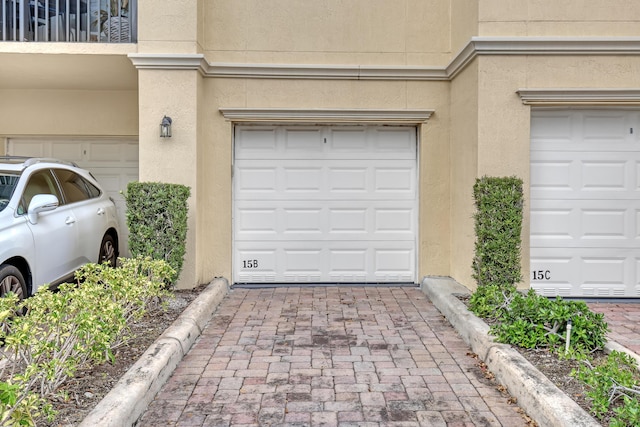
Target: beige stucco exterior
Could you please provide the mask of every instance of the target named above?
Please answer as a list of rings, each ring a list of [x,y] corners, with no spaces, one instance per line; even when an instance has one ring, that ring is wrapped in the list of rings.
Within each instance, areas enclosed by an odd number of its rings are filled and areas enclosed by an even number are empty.
[[[232,280],[232,202],[233,120],[226,118],[220,110],[232,109],[289,111],[272,120],[276,123],[291,122],[298,112],[354,110],[378,112],[375,121],[384,120],[384,111],[434,111],[427,121],[416,122],[419,142],[419,194],[418,279],[428,275],[451,276],[472,289],[471,268],[474,240],[472,187],[476,178],[486,175],[513,175],[523,178],[528,197],[530,103],[523,102],[519,89],[579,90],[640,88],[640,11],[635,0],[447,0],[331,0],[314,2],[242,0],[194,0],[178,2],[149,1],[138,3],[138,43],[107,45],[80,43],[30,43],[0,42],[0,140],[25,136],[59,137],[136,136],[139,141],[140,180],[175,182],[191,186],[187,256],[179,287],[191,287],[220,276]],[[640,106],[640,99],[567,101],[566,105]],[[522,257],[525,278],[528,270],[529,221],[525,208]],[[173,137],[160,139],[157,127],[164,114],[173,117]],[[543,99],[535,105],[552,105]]]

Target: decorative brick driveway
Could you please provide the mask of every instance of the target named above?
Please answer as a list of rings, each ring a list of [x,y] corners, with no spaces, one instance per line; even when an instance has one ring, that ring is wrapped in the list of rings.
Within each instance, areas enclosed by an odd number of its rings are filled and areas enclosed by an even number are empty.
[[[640,354],[640,303],[634,302],[593,302],[588,304],[591,310],[599,313],[603,313],[610,329],[607,338],[620,344],[637,354]]]
[[[419,289],[402,287],[283,287],[267,289],[233,289],[221,304],[207,327],[143,416],[139,426],[464,426],[525,426],[525,422],[514,405],[485,379],[476,359],[455,331]]]

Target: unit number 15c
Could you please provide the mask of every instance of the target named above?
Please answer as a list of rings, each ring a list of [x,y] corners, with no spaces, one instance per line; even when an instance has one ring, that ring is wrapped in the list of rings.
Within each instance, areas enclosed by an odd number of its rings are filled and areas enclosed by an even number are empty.
[[[533,271],[532,272],[533,276],[533,280],[551,280],[551,272],[548,270],[535,270]]]
[[[257,259],[253,259],[251,260],[243,260],[242,263],[242,267],[245,269],[253,269],[258,268],[258,261]]]

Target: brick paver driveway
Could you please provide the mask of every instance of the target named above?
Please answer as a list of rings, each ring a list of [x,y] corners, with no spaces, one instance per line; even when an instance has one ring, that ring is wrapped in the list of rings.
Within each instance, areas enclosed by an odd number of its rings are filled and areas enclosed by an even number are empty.
[[[485,379],[476,359],[455,331],[419,289],[402,287],[282,287],[267,289],[233,289],[221,304],[206,329],[142,418],[140,426],[436,426],[525,426],[525,422],[514,405]]]

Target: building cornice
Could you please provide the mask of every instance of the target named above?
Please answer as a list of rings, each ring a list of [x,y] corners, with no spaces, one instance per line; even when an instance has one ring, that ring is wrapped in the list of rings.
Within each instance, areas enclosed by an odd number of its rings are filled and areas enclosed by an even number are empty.
[[[524,88],[517,91],[524,105],[539,106],[576,105],[609,105],[613,104],[618,105],[640,105],[640,89],[634,88],[618,88],[614,89],[604,88],[591,89],[569,88],[537,89],[539,88]]]
[[[128,57],[137,69],[169,69],[192,70],[202,70],[207,68],[207,62],[203,54],[163,54],[141,53],[128,54]]]
[[[267,109],[245,108],[221,108],[220,111],[227,120],[235,122],[245,122],[292,123],[372,123],[399,124],[410,124],[414,125],[426,122],[431,116],[434,110],[377,110],[369,109],[365,110],[353,109]]]
[[[139,69],[170,69],[197,70],[206,77],[285,79],[329,79],[352,80],[407,80],[411,81],[432,80],[451,80],[479,55],[640,55],[640,37],[626,38],[615,37],[609,38],[518,37],[473,37],[452,59],[446,67],[396,66],[304,64],[253,64],[208,62],[203,54],[149,54],[134,53],[128,55],[134,66]]]

